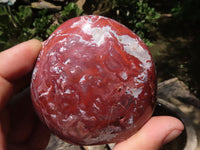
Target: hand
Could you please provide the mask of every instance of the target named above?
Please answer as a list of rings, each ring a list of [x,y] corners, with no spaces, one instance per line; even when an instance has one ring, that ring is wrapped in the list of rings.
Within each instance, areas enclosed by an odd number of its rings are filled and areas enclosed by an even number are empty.
[[[36,59],[41,48],[41,43],[36,40],[30,40],[0,53],[0,150],[6,150],[6,146],[8,150],[44,150],[49,140],[50,134],[48,130],[38,119],[35,114],[31,103],[29,90],[26,90],[16,96],[10,97],[19,92],[23,88],[30,83],[30,74],[33,68]],[[128,139],[122,142],[117,144],[114,148],[114,150],[155,150],[159,149],[162,145],[174,139],[181,133],[184,128],[182,123],[178,119],[171,117],[163,116],[161,117],[153,117],[134,135]]]
[[[50,134],[47,128],[40,122],[35,113],[31,101],[29,89],[24,90],[30,83],[31,73],[35,62],[40,50],[42,46],[40,42],[36,40],[30,40],[4,51],[0,53],[0,150],[44,150],[49,140]]]

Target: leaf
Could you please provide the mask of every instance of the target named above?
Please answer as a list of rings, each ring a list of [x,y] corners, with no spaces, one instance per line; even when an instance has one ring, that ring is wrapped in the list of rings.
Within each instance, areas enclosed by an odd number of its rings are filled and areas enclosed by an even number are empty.
[[[47,32],[48,36],[52,34],[53,30],[54,32],[55,30],[59,25],[54,25],[50,26],[47,30]]]
[[[18,10],[20,11],[17,13],[18,16],[24,20],[28,17],[32,15],[32,9],[31,8],[27,6],[21,6],[23,5],[19,6]]]
[[[5,6],[1,7],[0,8],[0,16],[8,15],[8,12]]]
[[[62,23],[66,20],[71,18],[76,17],[82,14],[83,12],[83,10],[79,9],[77,5],[78,4],[76,4],[72,2],[70,3],[66,6],[64,8],[60,13],[61,14],[61,18],[59,19],[60,23]]]
[[[10,43],[9,42],[0,40],[0,52],[10,47]]]

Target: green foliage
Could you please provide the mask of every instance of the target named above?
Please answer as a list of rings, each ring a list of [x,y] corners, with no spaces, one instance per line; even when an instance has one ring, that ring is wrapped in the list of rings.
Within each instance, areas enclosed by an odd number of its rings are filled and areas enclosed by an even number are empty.
[[[66,7],[65,5],[62,11],[58,12],[59,16],[58,19],[57,17],[58,21],[56,24],[55,16],[54,18],[55,13],[52,13],[45,9],[37,11],[33,11],[31,7],[27,6],[18,6],[17,9],[9,6],[6,6],[0,7],[0,51],[8,48],[21,42],[34,38],[36,38],[42,41],[42,40],[46,40],[46,39],[59,25],[61,23],[73,17],[79,16],[83,11],[79,9],[75,3],[69,3]]]
[[[70,2],[67,6],[66,5],[60,13],[60,15],[59,22],[62,23],[67,20],[76,16],[80,16],[83,12],[83,10],[80,10],[76,4],[71,2],[71,4]]]
[[[45,9],[40,11],[39,10],[37,18],[35,18],[32,25],[33,25],[32,31],[30,32],[32,32],[32,36],[33,36],[41,40],[43,40],[47,38],[51,33],[52,32],[48,32],[50,33],[49,35],[47,31],[51,24],[52,24],[53,20],[52,21],[53,15],[48,15],[47,13],[49,12]]]
[[[0,49],[5,49],[14,45],[21,42],[28,40],[32,38],[44,39],[48,36],[46,32],[47,29],[50,25],[52,15],[46,15],[46,10],[39,11],[38,14],[38,18],[33,18],[33,12],[31,8],[27,6],[19,6],[17,10],[8,6],[6,8],[5,6],[0,8],[0,16],[1,20],[3,20],[0,25],[0,31],[4,33],[0,35],[0,42],[1,44]]]
[[[71,2],[67,5],[62,7],[62,10],[57,12],[50,11],[45,9],[41,10],[32,9],[30,6],[14,6],[16,7],[6,6],[0,7],[0,50],[8,48],[18,43],[34,38],[41,40],[45,40],[60,24],[69,19],[83,14],[83,10],[80,10],[76,4]],[[92,11],[96,13],[101,13],[98,15],[103,15],[102,12],[107,13],[107,17],[110,17],[120,22],[125,25],[132,30],[142,38],[147,44],[147,45],[151,45],[150,38],[150,31],[157,23],[157,19],[159,18],[159,14],[155,12],[155,10],[148,5],[148,0],[111,0],[113,1],[105,0],[103,1],[99,0],[95,0],[95,7]],[[90,5],[93,6],[92,0]],[[91,11],[86,10],[87,13]],[[105,4],[109,2],[109,5]]]
[[[7,48],[17,43],[16,41],[19,40],[19,42],[23,41],[28,38],[27,37],[26,30],[24,33],[23,29],[29,26],[30,26],[32,11],[30,7],[19,6],[18,9],[18,11],[14,11],[8,6],[4,6],[0,8],[0,21],[1,19],[0,26],[0,46],[0,50]]]
[[[175,16],[179,16],[180,15],[182,11],[182,7],[180,3],[181,2],[178,2],[175,7],[171,9],[171,11],[174,17]]]
[[[158,22],[157,21],[160,16],[160,14],[155,11],[154,8],[151,8],[148,3],[148,0],[113,0],[113,15],[114,19],[115,19],[127,26],[127,27],[131,29],[143,39],[147,45],[151,45],[150,37],[150,30],[158,24]]]
[[[181,0],[183,1],[178,1],[176,5],[177,6],[171,9],[173,10],[171,10],[174,17],[177,23],[178,22],[183,23],[188,26],[193,26],[199,29],[199,25],[198,25],[200,22],[200,1],[198,0]]]

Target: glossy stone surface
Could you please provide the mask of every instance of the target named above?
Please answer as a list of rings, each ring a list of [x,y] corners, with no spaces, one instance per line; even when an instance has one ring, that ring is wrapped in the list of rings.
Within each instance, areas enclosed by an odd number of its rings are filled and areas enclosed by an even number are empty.
[[[31,89],[32,100],[36,110],[42,121],[48,126],[51,131],[67,142],[80,145],[88,145],[108,143],[121,141],[136,133],[146,121],[151,117],[155,102],[156,96],[156,78],[154,65],[150,54],[147,48],[141,39],[129,29],[117,22],[111,19],[99,16],[83,16],[68,20],[64,23],[45,41],[33,72],[32,78]]]

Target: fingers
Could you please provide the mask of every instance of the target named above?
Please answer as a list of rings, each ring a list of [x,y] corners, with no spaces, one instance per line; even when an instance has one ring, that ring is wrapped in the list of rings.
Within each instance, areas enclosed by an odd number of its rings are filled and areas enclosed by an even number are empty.
[[[7,137],[8,142],[7,149],[10,150],[44,150],[49,141],[50,133],[48,129],[40,122],[36,115],[31,102],[30,97],[30,90],[28,87],[27,89],[20,93],[16,96],[10,102],[8,106],[8,109],[10,113],[10,128],[11,126],[9,133]]]
[[[152,117],[137,133],[128,139],[122,142],[117,144],[114,148],[114,150],[158,150],[162,145],[167,143],[175,138],[179,135],[180,135],[184,128],[182,122],[175,118],[167,116],[162,116],[158,117]]]
[[[11,144],[7,145],[7,150],[45,150],[45,149],[48,144],[50,138],[50,134],[47,128],[40,122],[39,121],[34,131],[32,136],[28,141],[28,143],[18,144]]]
[[[6,150],[6,143],[5,138],[6,140],[4,132],[2,128],[2,126],[0,123],[0,149],[2,150]]]
[[[30,83],[30,73],[32,70],[37,57],[42,46],[41,42],[37,40],[32,40],[25,42],[18,45],[2,52],[0,52],[0,111],[2,111],[4,107],[8,100],[16,89],[20,89],[27,84],[28,80]],[[42,123],[37,123],[37,128],[33,127],[34,123],[37,119],[36,120],[31,116],[34,116],[33,109],[31,113],[27,113],[32,109],[28,110],[23,108],[29,108],[20,103],[17,108],[12,109],[12,111],[18,110],[14,113],[16,117],[12,121],[11,125],[13,130],[11,136],[7,135],[12,139],[10,139],[13,143],[9,144],[7,147],[13,150],[16,148],[16,150],[19,148],[20,150],[24,149],[30,149],[31,142],[28,143],[30,144],[24,145],[24,141],[37,141],[37,143],[35,142],[36,149],[41,150],[41,146],[43,150],[47,143],[47,141],[50,135],[47,129],[45,130],[40,124]],[[3,128],[0,123],[0,149],[5,149],[5,140],[6,138],[4,133],[3,135]],[[40,136],[36,138],[40,141],[34,140],[38,134]],[[11,101],[11,105],[16,102]],[[41,138],[45,138],[45,140],[41,140]],[[22,113],[22,114],[17,116],[16,115]],[[30,103],[30,98],[28,98],[28,99]],[[22,110],[26,110],[25,112]],[[21,116],[25,116],[24,118]],[[33,132],[33,128],[35,132]]]
[[[0,76],[0,111],[1,111],[7,102],[13,92],[13,85],[9,82]]]
[[[7,133],[8,132],[9,120],[7,119],[8,113],[5,111],[4,111],[0,113],[0,150],[6,150],[6,139],[5,141]]]
[[[0,112],[5,105],[13,92],[15,88],[13,85],[12,81],[19,79],[21,79],[28,73],[32,70],[36,59],[42,46],[41,47],[41,43],[37,40],[32,40],[25,42],[11,48],[2,52],[0,52]],[[22,82],[15,85],[24,85],[23,81],[24,82],[28,81],[26,80],[19,80]]]
[[[11,143],[20,144],[26,142],[31,135],[35,124],[36,118],[37,120],[36,115],[33,109],[30,96],[30,89],[28,88],[13,98],[11,102],[9,103],[8,108],[8,109],[10,113],[10,131],[7,138],[10,144]]]
[[[34,39],[26,42],[24,42],[11,48],[0,53],[0,65],[1,67],[0,72],[0,76],[10,81],[15,80],[23,76],[32,70],[36,59],[42,46],[40,41]]]

